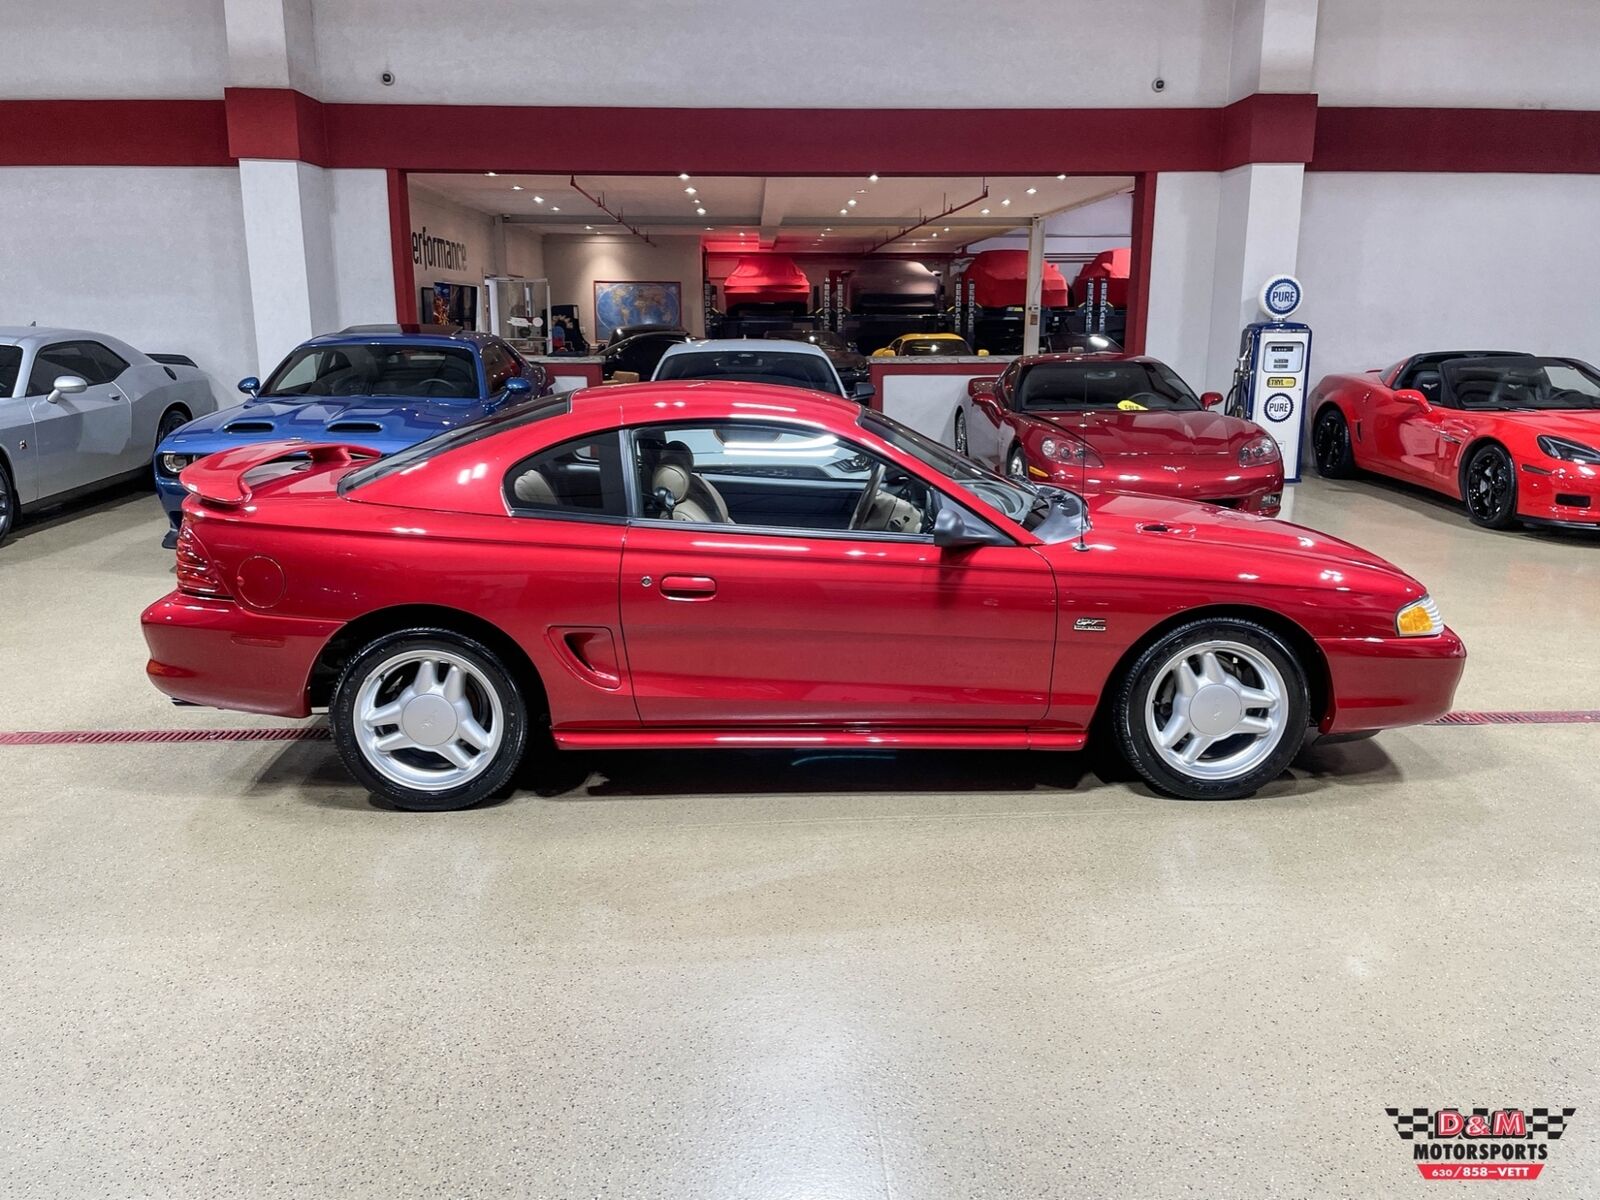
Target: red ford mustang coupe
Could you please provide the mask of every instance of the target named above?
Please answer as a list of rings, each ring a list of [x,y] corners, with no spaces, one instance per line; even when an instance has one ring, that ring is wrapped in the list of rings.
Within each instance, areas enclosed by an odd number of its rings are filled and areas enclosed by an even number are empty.
[[[143,614],[151,680],[179,701],[301,718],[325,706],[339,752],[359,782],[402,808],[463,808],[508,788],[535,737],[563,748],[814,747],[1080,749],[1099,717],[1143,777],[1161,791],[1188,798],[1242,797],[1279,774],[1311,733],[1354,733],[1429,720],[1448,710],[1466,654],[1419,583],[1370,553],[1302,528],[1183,502],[1126,496],[1094,497],[997,476],[879,414],[821,394],[760,384],[685,382],[580,390],[477,420],[383,459],[350,447],[286,442],[218,454],[189,466],[175,590]]]
[[[1482,526],[1504,530],[1520,521],[1592,529],[1600,527],[1600,373],[1582,361],[1502,352],[1428,353],[1365,375],[1329,375],[1311,396],[1313,447],[1319,474],[1341,479],[1361,468],[1409,481],[1462,500],[1471,519]]]
[[[965,430],[966,453],[1014,479],[1055,484],[1095,494],[1104,492],[1155,495],[1199,501],[1269,516],[1279,512],[1284,479],[1281,456],[1273,438],[1253,422],[1211,411],[1223,398],[1214,392],[1198,398],[1174,371],[1154,358],[1097,353],[1041,355],[1016,359],[997,380],[974,380],[969,386],[975,413]]]

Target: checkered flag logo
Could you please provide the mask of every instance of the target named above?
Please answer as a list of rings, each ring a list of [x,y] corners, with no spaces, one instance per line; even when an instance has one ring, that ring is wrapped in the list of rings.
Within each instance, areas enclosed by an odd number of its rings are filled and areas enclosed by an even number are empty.
[[[1393,1121],[1398,1135],[1403,1140],[1414,1140],[1420,1136],[1426,1137],[1430,1128],[1431,1112],[1427,1107],[1404,1110],[1397,1108],[1387,1108],[1386,1112]]]
[[[1563,1108],[1556,1110],[1536,1106],[1527,1112],[1527,1128],[1530,1135],[1542,1135],[1548,1140],[1558,1140],[1562,1137],[1566,1120],[1575,1114],[1576,1108]]]

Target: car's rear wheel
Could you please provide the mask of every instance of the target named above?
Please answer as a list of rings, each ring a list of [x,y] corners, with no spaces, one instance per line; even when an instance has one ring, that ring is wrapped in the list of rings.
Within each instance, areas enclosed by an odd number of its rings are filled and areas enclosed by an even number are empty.
[[[1125,676],[1115,698],[1114,721],[1119,743],[1131,766],[1157,790],[1182,799],[1234,799],[1248,796],[1283,772],[1303,744],[1308,729],[1309,692],[1304,670],[1289,647],[1271,629],[1239,618],[1205,618],[1180,626],[1145,650]]]
[[[1343,413],[1334,404],[1329,404],[1318,414],[1313,427],[1313,443],[1314,457],[1319,476],[1336,479],[1349,478],[1355,470],[1349,427]]]
[[[13,527],[19,503],[6,464],[0,460],[0,543],[4,542]]]
[[[349,771],[371,792],[408,811],[439,811],[471,807],[500,793],[512,781],[523,756],[527,738],[527,708],[513,677],[495,653],[471,638],[444,629],[412,629],[385,635],[368,644],[347,663],[337,683],[329,711],[335,743]]]
[[[1016,446],[1011,451],[1007,461],[1007,475],[1013,480],[1023,483],[1029,482],[1026,463],[1024,454],[1020,446]]]
[[[158,425],[155,444],[158,449],[167,437],[181,428],[191,420],[190,415],[183,409],[175,407],[165,411]]]
[[[963,412],[958,410],[954,416],[953,445],[955,450],[964,456],[969,454],[966,418]]]
[[[1463,477],[1463,497],[1469,517],[1475,524],[1492,529],[1507,529],[1516,522],[1517,489],[1514,466],[1509,455],[1501,446],[1490,444],[1475,450],[1468,462]]]

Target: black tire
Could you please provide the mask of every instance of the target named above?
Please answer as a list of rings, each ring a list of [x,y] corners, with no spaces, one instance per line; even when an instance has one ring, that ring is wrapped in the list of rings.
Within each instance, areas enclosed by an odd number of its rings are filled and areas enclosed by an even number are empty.
[[[953,437],[952,444],[957,453],[965,456],[969,454],[965,413],[958,409],[954,418]]]
[[[1517,486],[1514,464],[1504,448],[1493,442],[1477,448],[1469,458],[1462,474],[1462,495],[1469,518],[1476,524],[1489,529],[1506,530],[1516,524]]]
[[[174,432],[192,419],[189,413],[180,407],[174,407],[168,409],[163,415],[158,425],[155,443],[156,449]]]
[[[1157,791],[1176,798],[1194,800],[1227,800],[1247,797],[1281,774],[1301,749],[1308,733],[1310,701],[1305,671],[1292,650],[1271,629],[1240,617],[1199,618],[1176,628],[1148,647],[1131,666],[1113,693],[1112,720],[1120,748],[1129,765]],[[1283,720],[1270,753],[1248,771],[1228,778],[1210,779],[1180,773],[1163,758],[1146,727],[1145,712],[1165,664],[1187,648],[1198,648],[1211,641],[1235,644],[1265,657],[1276,669],[1283,682]]]
[[[1006,474],[1011,480],[1027,481],[1027,470],[1025,457],[1021,446],[1014,446],[1010,452],[1007,461]]]
[[[1348,479],[1356,473],[1348,424],[1341,410],[1335,404],[1328,404],[1318,413],[1313,426],[1312,443],[1314,461],[1319,475],[1330,479]]]
[[[0,544],[3,544],[14,526],[19,507],[19,501],[6,464],[0,459]]]
[[[435,812],[469,808],[509,791],[523,760],[529,735],[526,701],[513,677],[495,653],[477,641],[456,632],[434,628],[413,628],[385,635],[367,644],[346,663],[335,687],[329,713],[333,739],[343,761],[354,778],[375,795],[404,810]],[[502,726],[499,741],[487,766],[463,784],[444,790],[407,787],[382,773],[370,763],[357,737],[355,707],[360,689],[371,674],[396,655],[439,650],[467,661],[500,701]]]

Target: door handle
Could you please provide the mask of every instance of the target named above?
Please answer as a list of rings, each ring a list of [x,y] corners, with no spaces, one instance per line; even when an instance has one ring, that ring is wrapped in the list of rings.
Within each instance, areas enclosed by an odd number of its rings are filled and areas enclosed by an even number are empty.
[[[672,600],[690,601],[711,599],[716,593],[716,582],[713,578],[703,576],[669,575],[661,578],[660,589],[663,596]]]

